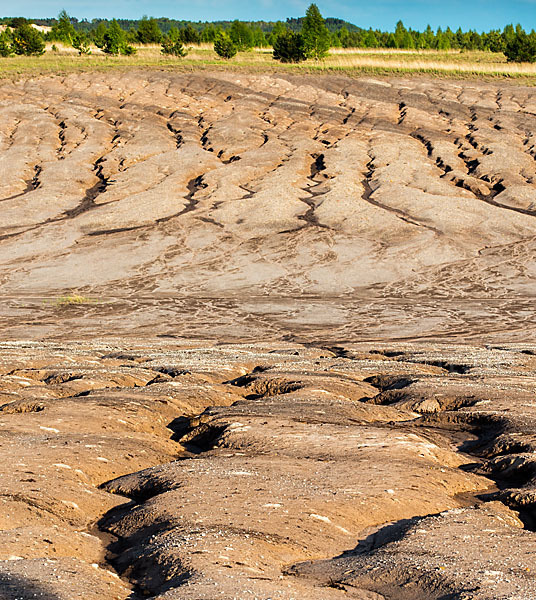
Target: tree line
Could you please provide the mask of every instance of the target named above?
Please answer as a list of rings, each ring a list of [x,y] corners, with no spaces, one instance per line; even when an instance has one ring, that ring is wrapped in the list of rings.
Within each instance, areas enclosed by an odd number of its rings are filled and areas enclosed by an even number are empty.
[[[199,22],[179,21],[163,18],[158,19],[145,17],[139,20],[109,20],[99,19],[78,21],[63,11],[54,19],[37,20],[39,24],[51,23],[51,30],[44,35],[32,28],[27,20],[21,17],[0,19],[8,28],[0,37],[0,57],[12,54],[41,54],[44,50],[44,41],[59,42],[76,47],[82,55],[89,53],[91,43],[110,54],[133,54],[137,44],[161,44],[163,53],[179,56],[185,56],[187,46],[204,43],[214,44],[214,48],[221,57],[230,58],[238,52],[257,47],[273,47],[275,59],[290,62],[297,62],[311,58],[323,58],[330,48],[364,48],[417,49],[504,52],[509,61],[536,62],[536,34],[533,29],[529,34],[519,25],[507,25],[503,29],[480,33],[474,30],[464,31],[438,28],[435,32],[429,25],[423,32],[408,28],[399,20],[393,32],[361,28],[340,19],[322,17],[316,5],[312,3],[304,17],[288,19],[284,22],[249,22],[239,21]]]

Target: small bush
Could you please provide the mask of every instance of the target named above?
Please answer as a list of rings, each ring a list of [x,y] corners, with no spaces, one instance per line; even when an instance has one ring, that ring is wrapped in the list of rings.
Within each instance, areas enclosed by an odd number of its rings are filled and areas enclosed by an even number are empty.
[[[237,53],[237,47],[228,35],[224,32],[220,32],[217,36],[214,43],[214,49],[217,54],[221,57],[225,59],[230,59],[234,57]]]
[[[307,59],[304,40],[300,33],[295,33],[290,31],[286,31],[278,36],[273,43],[273,58],[282,62],[289,63],[298,63]]]
[[[137,51],[136,48],[128,44],[126,44],[122,47],[121,51],[123,55],[130,56],[135,55]]]
[[[166,55],[170,55],[178,57],[185,57],[188,52],[184,47],[181,39],[181,35],[180,31],[176,27],[172,27],[166,36],[162,39],[162,47],[161,52]]]
[[[77,49],[80,55],[90,55],[91,51],[89,41],[86,35],[82,33],[78,33],[73,36],[72,43],[73,48]]]
[[[11,41],[8,35],[4,32],[0,34],[0,57],[7,57],[13,54],[13,50],[11,45]]]

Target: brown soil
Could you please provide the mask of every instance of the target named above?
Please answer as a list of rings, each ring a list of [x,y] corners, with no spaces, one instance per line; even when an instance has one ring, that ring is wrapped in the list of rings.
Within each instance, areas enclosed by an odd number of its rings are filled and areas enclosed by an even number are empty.
[[[392,78],[260,75],[240,73],[189,74],[149,71],[28,78],[0,84],[0,187],[2,260],[0,321],[5,339],[56,338],[117,334],[123,336],[167,335],[255,342],[260,336],[309,342],[351,340],[452,339],[501,342],[535,340],[533,312],[536,205],[536,154],[533,127],[536,97],[532,88],[504,84]],[[57,310],[54,299],[73,289],[96,302]]]
[[[0,83],[1,304],[0,313],[0,600],[141,600],[340,600],[527,600],[536,596],[536,409],[536,330],[533,310],[536,238],[535,91],[518,86],[492,83],[390,79],[138,71],[29,79]]]
[[[122,599],[148,596],[160,599],[304,598],[432,598],[525,599],[536,593],[534,575],[536,478],[534,425],[535,345],[498,348],[351,345],[334,350],[281,343],[226,345],[160,342],[123,346],[113,339],[105,343],[2,343],[0,438],[3,459],[0,525],[0,598],[68,600],[79,597]]]

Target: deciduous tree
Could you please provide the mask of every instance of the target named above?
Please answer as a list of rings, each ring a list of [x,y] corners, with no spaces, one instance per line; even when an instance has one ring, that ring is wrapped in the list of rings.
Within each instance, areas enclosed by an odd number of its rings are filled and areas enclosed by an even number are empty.
[[[236,47],[238,51],[248,50],[254,46],[254,39],[252,30],[246,23],[236,20],[232,24],[229,30],[229,36]]]
[[[88,36],[84,33],[75,33],[75,34],[72,40],[72,44],[73,48],[77,49],[80,55],[87,55],[91,54],[91,51]]]

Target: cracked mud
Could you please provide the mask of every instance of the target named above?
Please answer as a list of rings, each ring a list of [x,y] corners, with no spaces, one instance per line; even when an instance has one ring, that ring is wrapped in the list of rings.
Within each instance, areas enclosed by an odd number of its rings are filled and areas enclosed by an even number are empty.
[[[234,73],[179,73],[149,70],[30,78],[0,83],[0,282],[0,453],[0,600],[137,600],[148,597],[158,600],[529,600],[536,597],[536,328],[534,319],[536,228],[536,92],[514,84],[424,79],[319,77]],[[88,300],[77,305],[56,301],[73,291]]]

